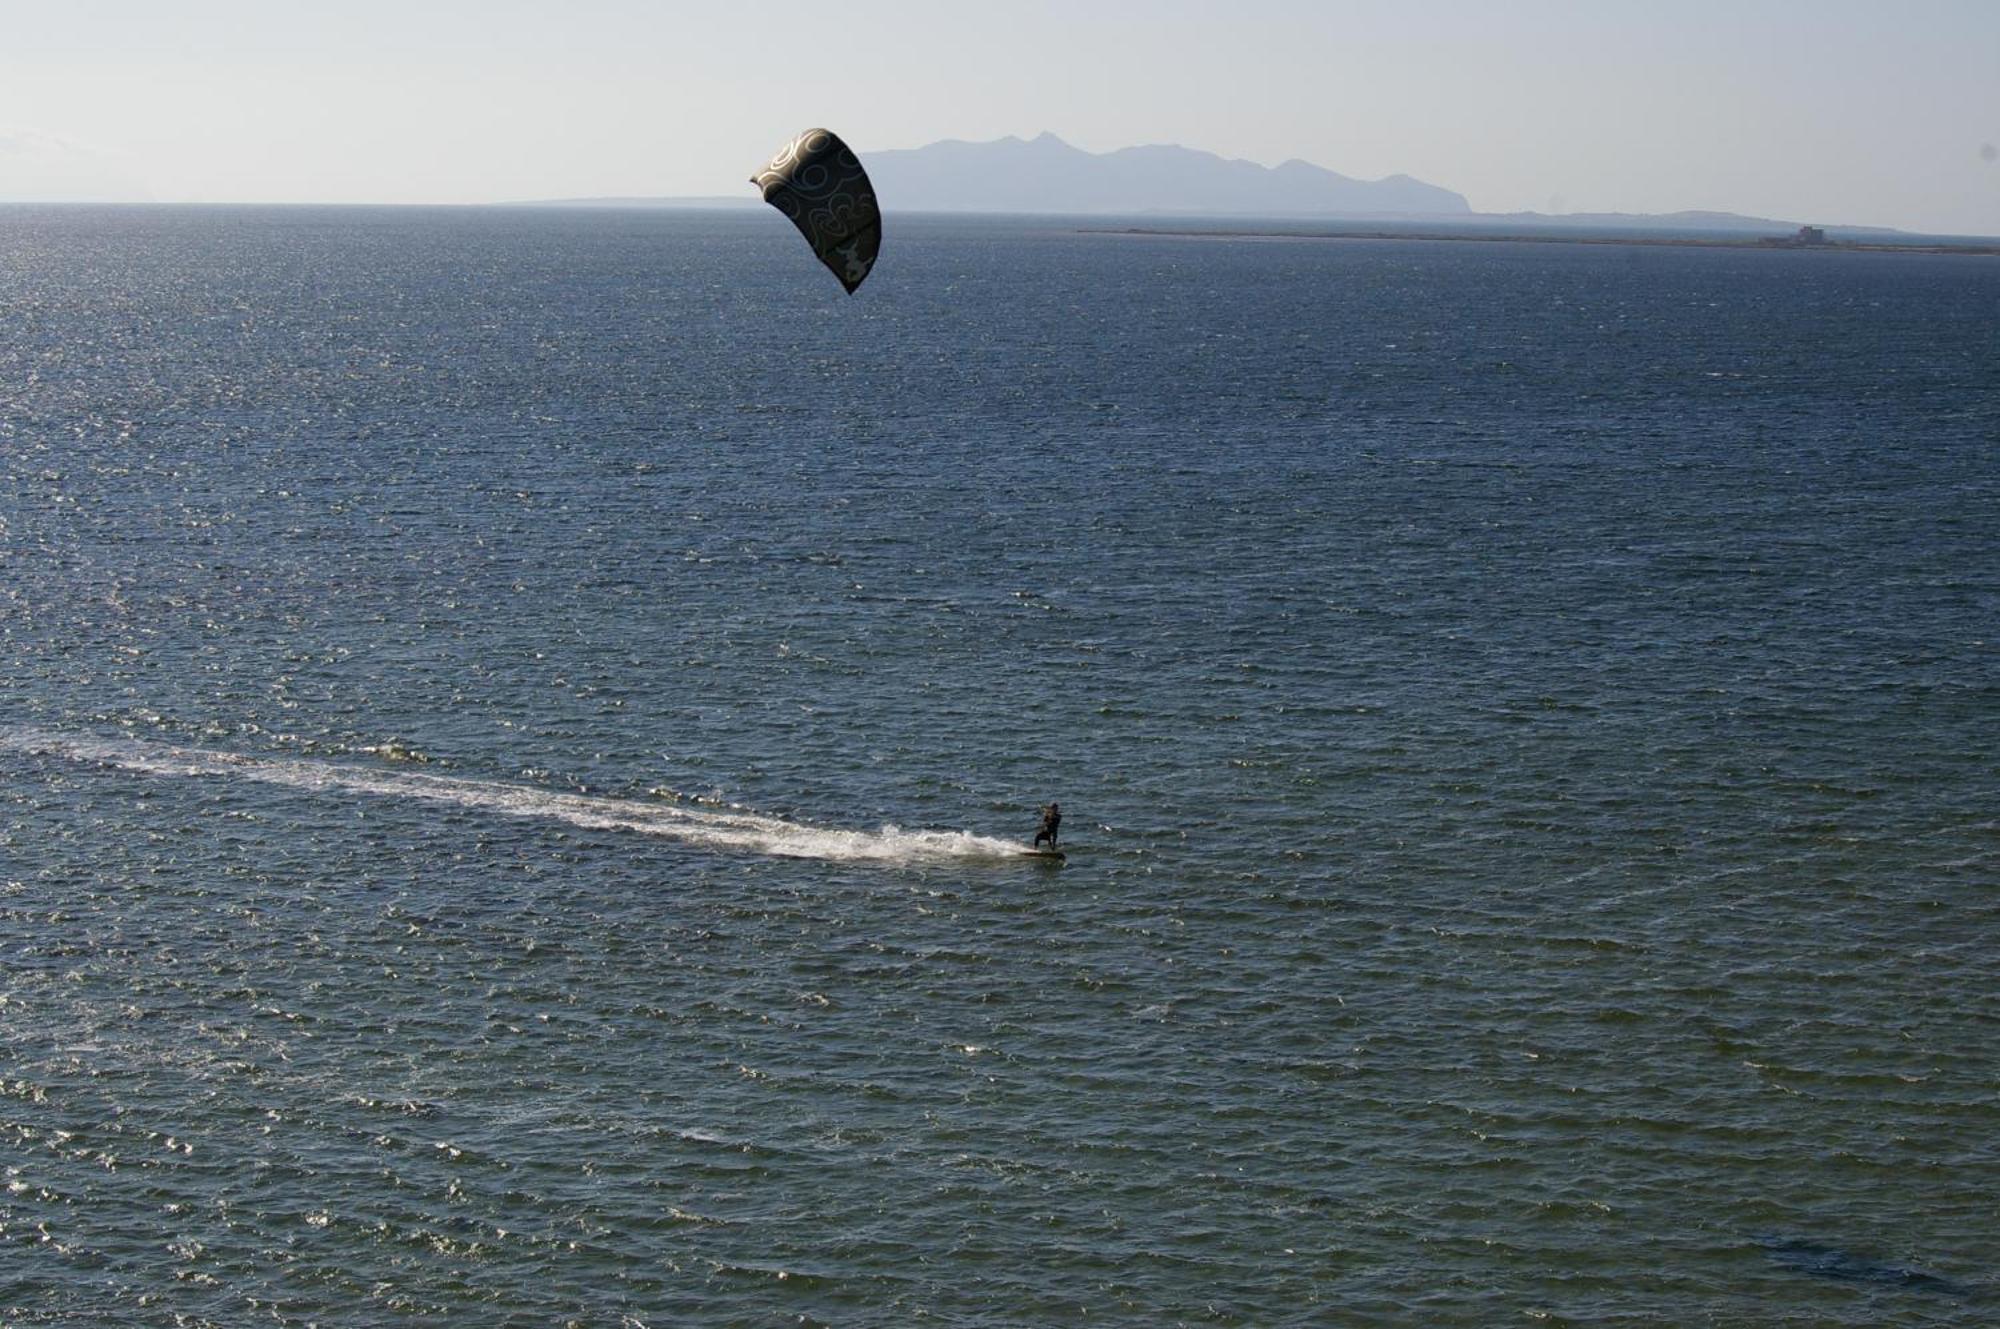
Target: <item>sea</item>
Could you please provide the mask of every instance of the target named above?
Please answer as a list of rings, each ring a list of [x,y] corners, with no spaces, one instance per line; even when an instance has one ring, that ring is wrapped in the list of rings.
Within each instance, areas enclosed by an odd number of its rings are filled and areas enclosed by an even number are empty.
[[[2000,261],[1940,254],[1129,233],[1074,219],[892,217],[874,276],[850,299],[775,211],[7,207],[0,213],[0,1320],[10,1326],[1496,1326],[1968,1326],[2000,1320]],[[1061,863],[1020,856],[1049,801],[1062,804]]]

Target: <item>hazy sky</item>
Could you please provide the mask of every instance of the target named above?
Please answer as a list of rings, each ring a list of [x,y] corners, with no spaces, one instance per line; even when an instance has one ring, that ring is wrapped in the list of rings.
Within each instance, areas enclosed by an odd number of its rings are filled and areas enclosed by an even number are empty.
[[[746,176],[792,131],[824,123],[862,150],[1050,131],[1089,151],[1168,141],[1270,165],[1295,156],[1360,179],[1400,172],[1464,193],[1478,211],[1735,211],[1792,220],[2000,234],[2000,0],[1353,0],[1164,0],[1160,3],[850,0],[825,5],[753,0],[323,0],[0,0],[0,198],[148,198],[161,201],[473,202],[589,195],[747,194]]]

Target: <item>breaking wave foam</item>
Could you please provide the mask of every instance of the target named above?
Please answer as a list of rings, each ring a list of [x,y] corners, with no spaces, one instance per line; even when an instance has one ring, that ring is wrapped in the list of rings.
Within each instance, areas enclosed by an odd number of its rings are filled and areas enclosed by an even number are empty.
[[[696,809],[637,800],[558,792],[522,785],[371,768],[303,758],[254,756],[140,740],[73,736],[32,729],[0,729],[0,750],[46,755],[149,775],[246,780],[315,792],[349,793],[418,800],[527,818],[553,820],[591,829],[629,831],[706,847],[809,859],[903,863],[1012,857],[1023,852],[1020,844],[965,832],[905,830],[891,826],[871,832],[825,828],[745,812]]]

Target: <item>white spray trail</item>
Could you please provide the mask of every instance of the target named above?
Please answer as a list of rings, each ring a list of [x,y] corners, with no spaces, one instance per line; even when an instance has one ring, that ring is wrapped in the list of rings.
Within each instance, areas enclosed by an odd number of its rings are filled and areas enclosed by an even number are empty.
[[[0,728],[0,751],[46,755],[156,776],[247,780],[315,792],[351,793],[452,805],[518,817],[560,821],[584,828],[630,831],[700,846],[798,858],[895,863],[1004,858],[1021,854],[1020,844],[965,832],[907,831],[892,826],[873,831],[828,829],[750,813],[687,808],[644,801],[558,792],[535,787],[289,757],[254,756],[140,740],[68,735],[34,729]]]

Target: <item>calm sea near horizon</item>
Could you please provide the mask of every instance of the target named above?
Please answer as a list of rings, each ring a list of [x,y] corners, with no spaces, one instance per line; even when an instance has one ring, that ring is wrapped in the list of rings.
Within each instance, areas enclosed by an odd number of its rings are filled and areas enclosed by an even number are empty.
[[[2000,1310],[2000,262],[1947,255],[1085,235],[1059,221],[894,217],[875,276],[850,300],[774,212],[0,207],[0,1321],[10,1325],[1424,1325],[1970,1326]],[[1048,799],[1064,803],[1065,865],[1016,858]]]

